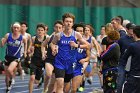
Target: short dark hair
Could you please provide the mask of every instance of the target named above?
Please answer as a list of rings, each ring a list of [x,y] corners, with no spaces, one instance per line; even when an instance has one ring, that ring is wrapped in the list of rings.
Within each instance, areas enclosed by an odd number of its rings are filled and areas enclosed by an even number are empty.
[[[26,25],[27,28],[28,26],[27,22],[23,21],[19,23],[22,25],[24,25],[22,24]]]
[[[120,19],[121,26],[123,23],[123,17],[119,15],[119,16],[116,17]]]
[[[128,23],[127,25],[126,23],[126,27],[129,31],[129,29],[133,29],[136,25],[132,23]]]
[[[77,23],[79,24],[75,24],[74,23],[73,28],[76,32],[76,28],[78,27],[82,27],[84,31],[85,29],[85,25],[82,23]]]
[[[101,28],[106,26],[104,25],[102,25]]]
[[[62,20],[57,20],[56,22],[55,20],[54,26],[57,24],[59,24],[63,26],[63,24]]]
[[[40,26],[41,27],[45,30],[47,30],[45,28],[45,24],[41,23],[40,23],[38,24],[37,24],[36,28],[37,30]]]
[[[111,21],[114,20],[118,23],[122,25],[123,23],[123,17],[122,16],[118,16],[113,18],[112,17]]]
[[[133,30],[133,32],[139,39],[140,37],[140,24],[139,26],[135,26]]]

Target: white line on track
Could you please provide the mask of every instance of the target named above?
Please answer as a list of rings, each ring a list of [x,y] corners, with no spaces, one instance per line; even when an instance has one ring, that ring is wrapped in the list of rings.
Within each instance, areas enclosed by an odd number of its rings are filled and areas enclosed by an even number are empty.
[[[14,86],[14,84],[12,88],[15,88],[24,87],[28,86],[28,84],[26,85],[18,86]],[[4,88],[0,88],[1,89],[6,89],[6,87],[2,87]]]
[[[16,81],[15,84],[12,85],[18,84],[22,84],[26,83],[26,84],[30,81],[24,81],[20,82]],[[5,83],[0,83],[0,87],[2,85],[5,85]]]
[[[17,93],[28,93],[30,91],[28,90],[24,90],[26,91],[14,92]],[[37,89],[32,90],[34,91],[42,90],[44,88],[41,88]]]
[[[5,77],[4,79],[0,79],[0,82],[5,81]],[[23,81],[19,78],[15,78],[16,81],[19,80]],[[29,80],[29,78],[25,78],[27,79],[23,79],[25,80]]]

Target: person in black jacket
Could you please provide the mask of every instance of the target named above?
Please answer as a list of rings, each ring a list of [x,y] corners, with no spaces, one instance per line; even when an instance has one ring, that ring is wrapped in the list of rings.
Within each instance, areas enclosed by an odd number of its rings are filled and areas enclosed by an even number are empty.
[[[116,89],[116,85],[117,73],[117,69],[118,63],[120,56],[120,48],[117,42],[116,44],[116,42],[120,37],[119,31],[118,33],[115,29],[114,31],[110,31],[107,36],[107,39],[110,44],[104,52],[102,53],[101,58],[103,62],[102,72],[103,74],[103,87],[104,93],[115,93]]]
[[[136,25],[132,23],[128,23],[126,26],[127,35],[126,35],[122,37],[118,40],[118,43],[120,47],[120,52],[121,52],[118,66],[118,75],[119,73],[117,80],[117,93],[122,93],[122,86],[125,80],[126,74],[125,67],[123,65],[125,64],[120,60],[122,60],[122,56],[123,56],[126,49],[128,48],[129,44],[132,44],[130,43],[134,42],[133,35],[133,29],[135,26]]]
[[[135,28],[134,26],[133,33],[134,35],[133,36],[135,40],[135,42],[130,44],[128,48],[125,52],[122,58],[124,64],[126,64],[129,57],[131,56],[131,60],[130,58],[131,64],[130,70],[127,74],[127,77],[122,89],[123,93],[139,93],[140,91],[140,51],[139,53],[140,49],[140,26],[136,26]]]

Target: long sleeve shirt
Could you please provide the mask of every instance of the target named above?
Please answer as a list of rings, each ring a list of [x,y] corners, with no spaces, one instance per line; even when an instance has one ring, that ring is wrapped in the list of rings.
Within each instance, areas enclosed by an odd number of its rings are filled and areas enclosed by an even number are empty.
[[[113,67],[117,67],[118,65],[118,63],[120,55],[120,48],[118,44],[114,42],[113,44],[109,45],[106,51],[104,51],[104,52],[101,56],[101,58],[103,62],[103,69],[107,69]]]
[[[127,61],[130,55],[132,57],[131,60],[131,67],[129,72],[128,73],[129,75],[138,76],[140,77],[140,41],[136,41],[136,42],[130,44],[128,48],[125,52],[122,58],[123,63],[126,65]]]
[[[120,56],[119,65],[124,65],[124,63],[120,60],[122,60],[122,56],[123,56],[126,49],[128,48],[129,44],[130,44],[134,42],[133,38],[127,35],[122,37],[118,40],[119,47],[120,45],[120,49],[121,55]]]

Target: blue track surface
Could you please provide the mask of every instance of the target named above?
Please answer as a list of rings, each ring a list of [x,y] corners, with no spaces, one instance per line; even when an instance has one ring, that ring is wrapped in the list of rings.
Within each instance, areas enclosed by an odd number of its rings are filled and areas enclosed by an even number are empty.
[[[15,86],[14,84],[11,90],[10,93],[28,93],[29,92],[28,89],[29,75],[26,75],[24,80],[21,80],[19,76],[16,76],[15,82]],[[86,82],[85,91],[83,92],[80,93],[92,93],[93,90],[101,87],[100,86],[99,80],[97,76],[94,76],[93,79],[93,83],[90,85],[87,83]],[[5,76],[4,75],[0,75],[0,93],[5,93],[6,88],[5,81]],[[34,93],[41,93],[43,88],[44,87],[42,87],[38,89],[34,89],[33,92]]]

